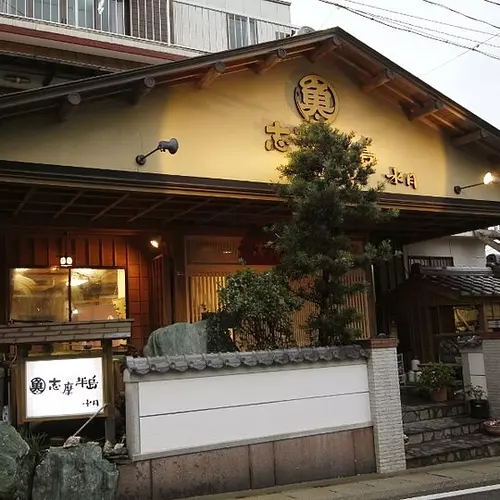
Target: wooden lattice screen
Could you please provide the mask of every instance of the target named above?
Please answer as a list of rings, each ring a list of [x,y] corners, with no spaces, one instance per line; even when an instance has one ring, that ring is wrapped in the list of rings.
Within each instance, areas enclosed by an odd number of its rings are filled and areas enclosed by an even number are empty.
[[[186,240],[186,252],[187,260],[186,273],[188,296],[188,317],[190,322],[199,321],[204,310],[212,311],[217,308],[218,294],[219,289],[224,286],[227,275],[241,268],[237,256],[237,250],[239,243],[239,239],[231,238],[216,238],[197,237]],[[355,325],[362,333],[362,338],[372,337],[371,312],[368,293],[359,293],[352,296],[348,302],[348,306],[353,306],[363,312],[363,318]],[[293,320],[295,337],[299,346],[308,346],[310,341],[304,326],[308,317],[313,310],[312,304],[306,304],[301,310],[294,314]],[[345,278],[351,283],[367,280],[365,272],[361,270],[354,270]],[[272,266],[253,266],[258,272],[268,270]]]

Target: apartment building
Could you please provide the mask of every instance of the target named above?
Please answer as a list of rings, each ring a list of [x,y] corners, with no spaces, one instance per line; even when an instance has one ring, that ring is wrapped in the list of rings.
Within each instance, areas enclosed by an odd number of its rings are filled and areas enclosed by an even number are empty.
[[[146,65],[174,61],[207,53],[223,51],[288,37],[296,33],[290,22],[290,2],[283,0],[0,0],[0,93],[29,89]]]

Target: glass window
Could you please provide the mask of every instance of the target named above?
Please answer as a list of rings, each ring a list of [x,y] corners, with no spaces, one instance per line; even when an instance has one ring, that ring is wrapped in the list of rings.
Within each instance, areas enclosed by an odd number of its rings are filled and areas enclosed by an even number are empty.
[[[10,304],[10,319],[15,322],[38,322],[49,321],[54,322],[126,319],[126,281],[124,269],[63,269],[54,267],[47,269],[15,269],[11,271]]]
[[[56,267],[48,269],[15,269],[11,271],[10,319],[13,321],[28,322],[48,321],[59,322],[68,321],[69,316],[68,276],[68,271]]]
[[[454,267],[454,261],[453,257],[426,256],[409,256],[408,259],[409,267],[415,264],[425,267]]]
[[[228,40],[229,48],[234,49],[258,43],[257,28],[257,24],[255,19],[231,14],[227,14],[228,28]]]
[[[72,321],[86,321],[103,320],[126,319],[125,269],[71,269],[71,315]]]

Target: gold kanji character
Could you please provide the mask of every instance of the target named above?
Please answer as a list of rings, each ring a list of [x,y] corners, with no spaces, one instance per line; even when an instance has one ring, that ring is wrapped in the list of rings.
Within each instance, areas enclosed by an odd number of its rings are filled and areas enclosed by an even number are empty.
[[[270,151],[274,149],[281,152],[288,152],[290,145],[290,141],[291,129],[281,126],[280,121],[276,121],[271,125],[265,126],[265,132],[272,136],[266,141],[265,146],[266,150]]]
[[[329,82],[322,78],[316,75],[310,75],[301,79],[295,91],[295,100],[297,108],[304,119],[316,121],[325,120],[330,123],[335,118],[337,109],[337,101],[335,91]]]
[[[375,163],[376,159],[375,155],[366,149],[362,152],[361,156],[361,160],[364,166],[365,165]]]
[[[387,180],[388,180],[390,184],[397,185],[398,183],[402,183],[404,182],[403,173],[398,170],[398,169],[394,167],[390,167],[390,174],[386,174],[385,176]]]
[[[413,188],[413,189],[417,189],[417,182],[416,175],[413,173],[409,173],[407,174],[406,175],[406,185]]]

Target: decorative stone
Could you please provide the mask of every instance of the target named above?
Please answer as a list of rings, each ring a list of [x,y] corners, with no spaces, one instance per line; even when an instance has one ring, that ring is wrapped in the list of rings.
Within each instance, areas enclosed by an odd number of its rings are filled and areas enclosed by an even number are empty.
[[[160,328],[152,332],[144,349],[145,355],[149,357],[162,356],[176,356],[194,354],[202,354],[207,352],[207,336],[206,321],[201,321],[192,324],[188,323],[178,323]]]
[[[32,500],[114,500],[118,479],[118,472],[115,466],[102,457],[101,447],[96,443],[87,443],[82,445],[69,448],[50,448],[36,469],[33,484],[33,493]]]
[[[5,423],[0,423],[0,500],[24,500],[29,498],[30,481],[34,464],[33,458],[28,445],[16,430],[15,428]]]

